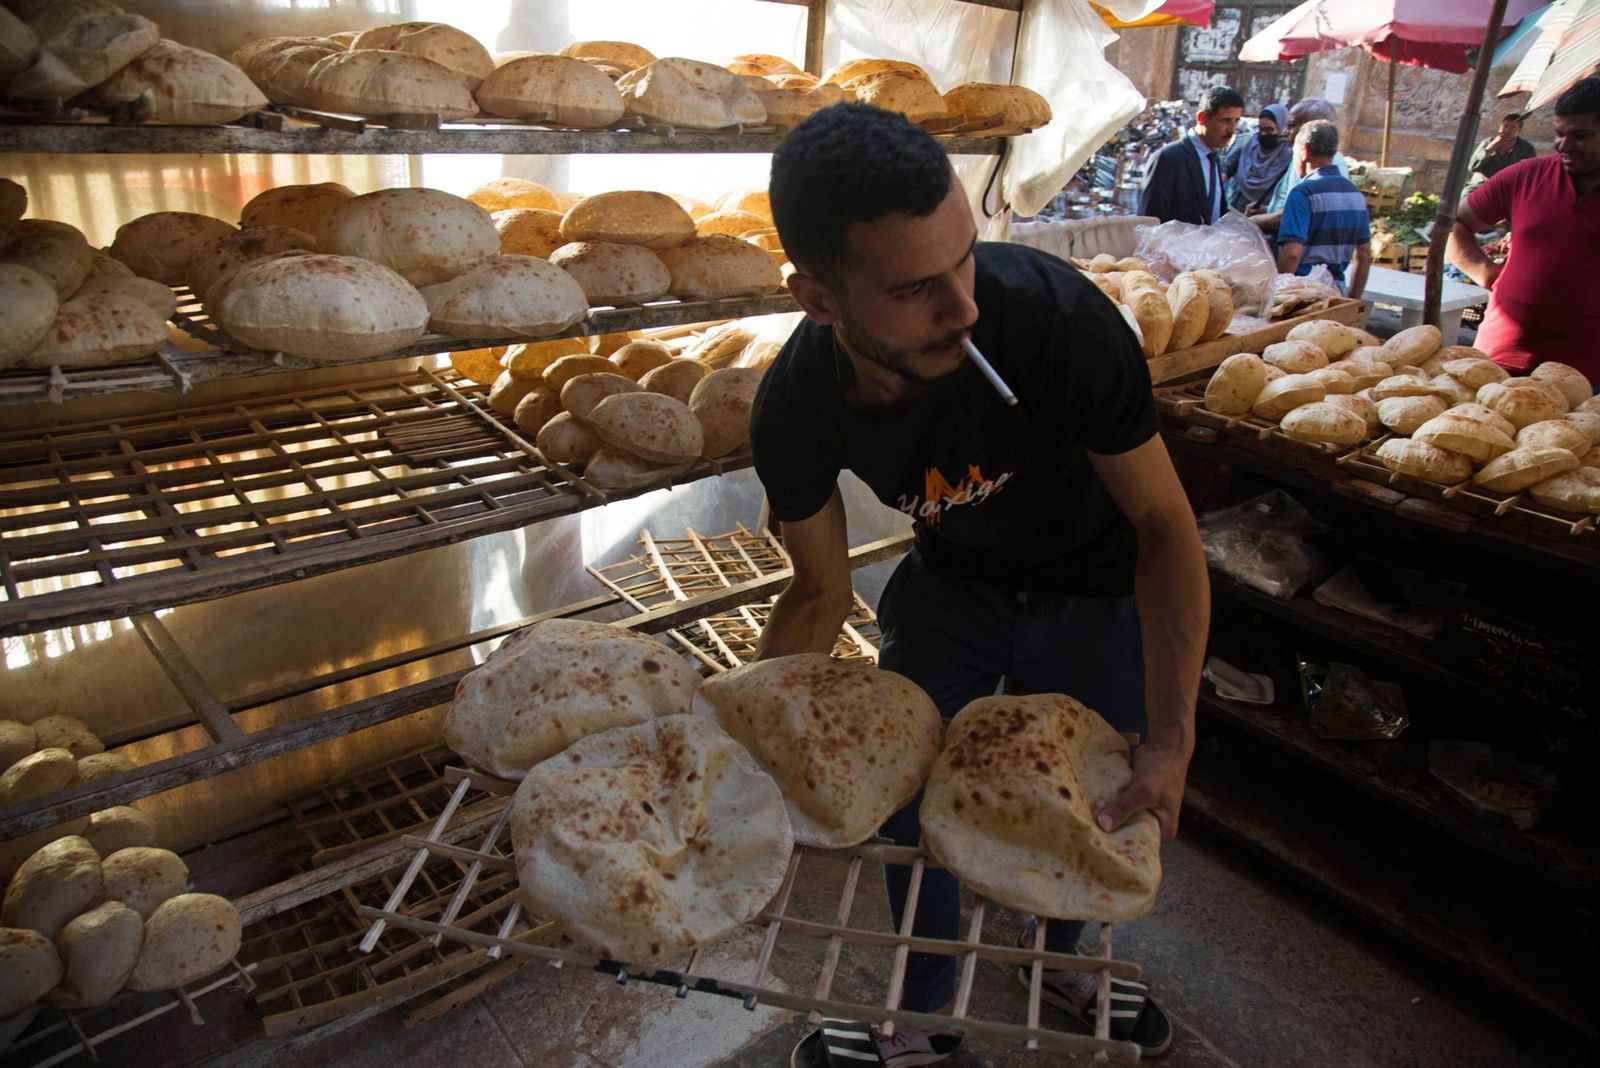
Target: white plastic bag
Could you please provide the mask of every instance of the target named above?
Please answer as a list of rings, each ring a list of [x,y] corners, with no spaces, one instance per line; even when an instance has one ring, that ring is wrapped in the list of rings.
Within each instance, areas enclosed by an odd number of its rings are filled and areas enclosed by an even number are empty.
[[[1231,210],[1210,226],[1173,221],[1136,228],[1137,244],[1135,255],[1147,261],[1153,273],[1169,282],[1182,271],[1208,268],[1220,272],[1230,282],[1236,312],[1256,316],[1268,305],[1277,273],[1275,260],[1260,229],[1241,213]]]

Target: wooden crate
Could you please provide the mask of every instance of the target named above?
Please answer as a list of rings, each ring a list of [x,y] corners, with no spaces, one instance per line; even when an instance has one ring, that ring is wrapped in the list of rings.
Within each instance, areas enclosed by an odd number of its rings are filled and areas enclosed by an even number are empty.
[[[1428,245],[1414,245],[1408,247],[1406,264],[1404,269],[1413,274],[1421,274],[1425,272],[1429,249]]]
[[[1368,187],[1363,192],[1370,216],[1377,217],[1392,213],[1398,206],[1399,199],[1397,190],[1393,190]]]
[[[1342,298],[1325,309],[1276,321],[1260,329],[1238,334],[1225,334],[1218,339],[1185,349],[1174,351],[1148,361],[1152,384],[1159,385],[1174,382],[1194,372],[1214,367],[1227,357],[1242,352],[1259,353],[1265,346],[1283,340],[1296,325],[1316,319],[1326,319],[1354,326],[1363,321],[1365,306],[1362,300]]]

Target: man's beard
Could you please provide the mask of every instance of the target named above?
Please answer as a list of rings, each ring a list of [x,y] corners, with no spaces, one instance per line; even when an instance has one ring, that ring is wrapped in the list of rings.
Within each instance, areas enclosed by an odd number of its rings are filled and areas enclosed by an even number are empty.
[[[914,350],[889,348],[878,344],[859,331],[847,331],[841,323],[837,328],[838,340],[848,352],[889,371],[914,384],[924,386],[933,385],[959,370],[965,362],[965,358],[943,374],[932,376],[925,376],[911,369],[911,355],[932,350],[946,349],[959,344],[965,336],[965,331],[955,331],[945,337]]]

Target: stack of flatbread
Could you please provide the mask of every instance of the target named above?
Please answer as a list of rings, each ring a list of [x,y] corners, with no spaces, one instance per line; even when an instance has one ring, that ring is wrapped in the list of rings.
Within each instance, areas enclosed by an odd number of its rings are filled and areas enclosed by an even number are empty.
[[[1128,744],[1100,716],[1064,694],[1047,694],[1022,697],[1000,696],[975,700],[952,719],[942,751],[928,779],[920,812],[928,848],[960,881],[1001,904],[1037,915],[1118,923],[1140,916],[1153,905],[1160,878],[1159,828],[1152,814],[1139,812],[1115,832],[1104,832],[1095,820],[1098,810],[1131,780]]]

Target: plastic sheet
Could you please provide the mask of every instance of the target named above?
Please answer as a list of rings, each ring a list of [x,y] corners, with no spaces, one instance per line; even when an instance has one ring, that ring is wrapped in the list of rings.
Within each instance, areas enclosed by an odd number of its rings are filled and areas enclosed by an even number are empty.
[[[1206,268],[1217,270],[1228,280],[1232,288],[1236,311],[1248,315],[1259,314],[1268,306],[1277,276],[1276,264],[1262,231],[1239,212],[1230,210],[1217,223],[1208,226],[1174,221],[1138,228],[1136,255],[1146,260],[1155,274],[1169,282],[1182,271]]]
[[[1351,665],[1333,662],[1324,666],[1301,660],[1300,677],[1313,732],[1322,738],[1332,740],[1382,740],[1397,738],[1409,723],[1409,716],[1400,688],[1393,683],[1375,682],[1360,669]]]
[[[1277,598],[1288,599],[1327,568],[1323,555],[1304,540],[1304,535],[1328,530],[1289,495],[1278,489],[1236,506],[1205,513],[1199,519],[1199,529],[1208,564],[1239,582]]]

